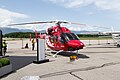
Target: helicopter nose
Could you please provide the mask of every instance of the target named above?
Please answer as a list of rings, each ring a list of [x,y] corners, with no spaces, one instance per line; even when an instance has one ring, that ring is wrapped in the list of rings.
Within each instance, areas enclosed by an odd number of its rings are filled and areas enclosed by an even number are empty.
[[[82,49],[84,46],[85,45],[81,42],[76,44],[76,48]]]
[[[84,47],[84,43],[80,42],[82,43],[80,43],[82,47]]]
[[[78,50],[83,48],[84,46],[84,45],[81,41],[77,40],[72,40],[68,42],[68,45],[74,49],[74,50]]]

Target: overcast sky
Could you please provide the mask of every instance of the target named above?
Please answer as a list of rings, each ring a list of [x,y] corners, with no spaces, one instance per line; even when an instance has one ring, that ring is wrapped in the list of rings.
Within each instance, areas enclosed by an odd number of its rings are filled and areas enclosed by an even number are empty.
[[[109,31],[113,26],[115,30],[120,31],[120,0],[0,0],[0,25],[1,27],[5,27],[7,24],[16,23],[27,22],[38,21],[42,21],[59,20],[64,20],[72,22],[76,22],[84,24],[92,25],[96,26],[109,27],[110,29],[106,29]],[[72,30],[100,30],[98,31],[107,30],[88,26],[81,26],[71,25],[73,26],[67,25],[63,25],[66,26]],[[29,25],[24,28],[34,29],[38,29],[41,30],[46,28],[50,26],[45,24],[43,25]],[[13,27],[22,28],[21,26],[11,26]]]

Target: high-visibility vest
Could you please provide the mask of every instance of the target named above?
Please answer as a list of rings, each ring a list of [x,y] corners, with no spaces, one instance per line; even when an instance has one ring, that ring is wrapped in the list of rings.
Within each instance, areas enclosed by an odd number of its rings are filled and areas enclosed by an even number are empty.
[[[33,39],[32,42],[33,45],[35,43]]]
[[[5,42],[3,42],[3,47],[7,47],[7,43]]]

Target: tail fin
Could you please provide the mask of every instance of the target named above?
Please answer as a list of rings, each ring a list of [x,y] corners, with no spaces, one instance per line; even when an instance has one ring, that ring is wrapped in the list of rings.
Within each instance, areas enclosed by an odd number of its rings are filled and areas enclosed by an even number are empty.
[[[38,38],[45,39],[46,35],[45,33],[40,33],[38,34],[37,30],[35,30],[36,42]]]

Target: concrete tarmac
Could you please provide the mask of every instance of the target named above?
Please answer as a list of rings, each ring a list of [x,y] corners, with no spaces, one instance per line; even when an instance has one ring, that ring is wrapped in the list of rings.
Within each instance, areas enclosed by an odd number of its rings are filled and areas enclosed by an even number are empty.
[[[85,45],[84,49],[79,50],[79,54],[77,54],[78,58],[78,59],[72,62],[70,62],[70,60],[69,56],[73,54],[69,53],[62,53],[58,55],[57,54],[57,58],[52,57],[53,54],[49,52],[46,52],[47,56],[46,58],[50,60],[51,61],[46,63],[40,64],[36,64],[32,63],[36,58],[36,47],[34,51],[31,50],[31,42],[28,40],[24,40],[23,42],[24,46],[26,42],[27,43],[29,44],[29,48],[27,49],[21,49],[21,40],[17,40],[19,41],[8,41],[8,50],[6,55],[9,55],[9,57],[8,57],[13,65],[13,72],[1,78],[1,80],[21,80],[27,76],[31,76],[39,78],[39,80],[120,80],[120,48],[115,47],[112,40],[107,41],[105,40],[97,41],[99,40],[90,40],[92,41],[87,40],[83,40],[86,46]],[[108,43],[108,42],[113,44],[105,44]],[[35,80],[34,78],[33,80]]]

